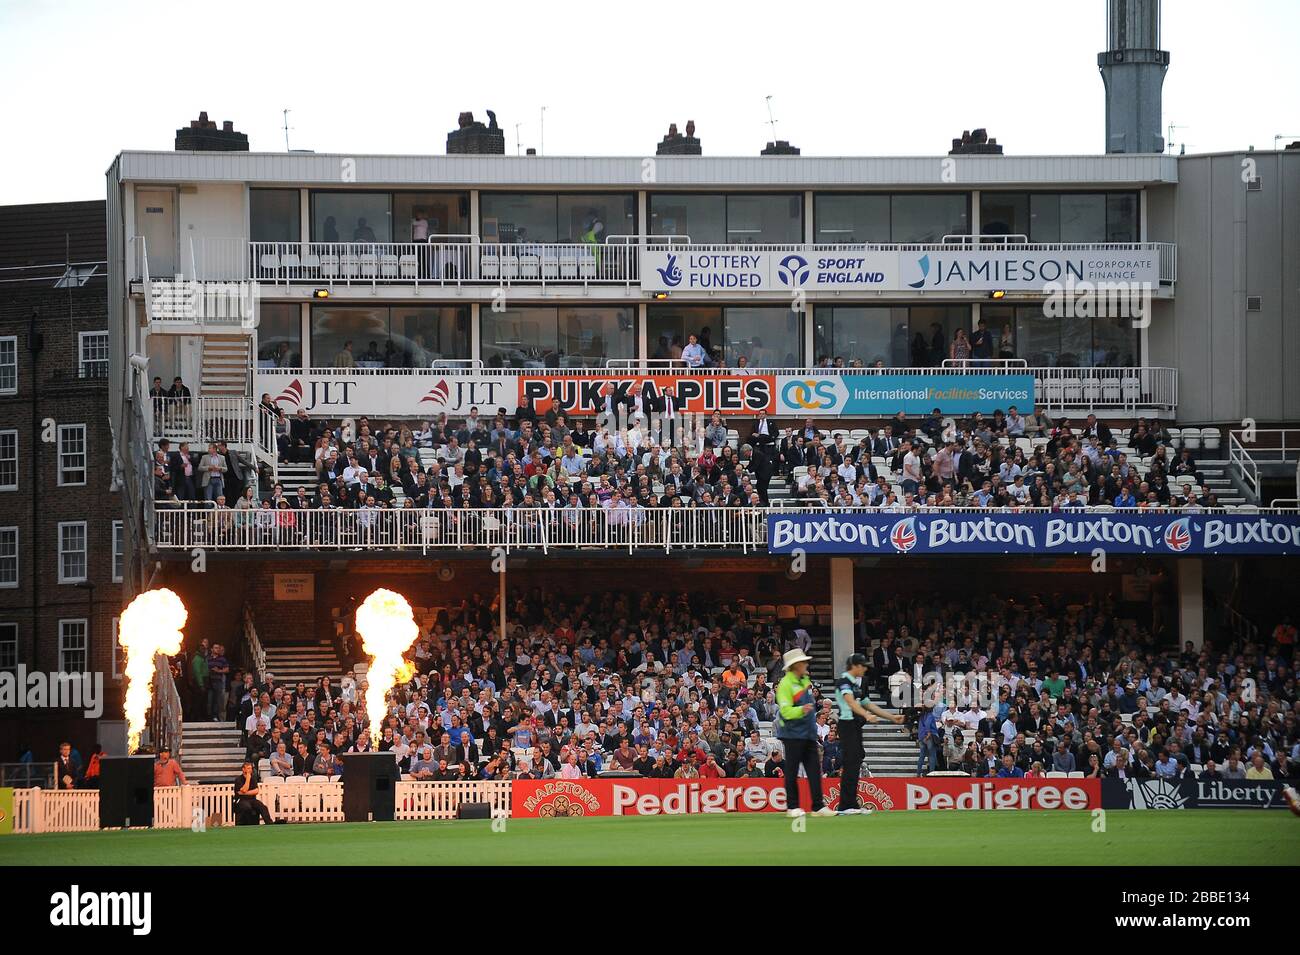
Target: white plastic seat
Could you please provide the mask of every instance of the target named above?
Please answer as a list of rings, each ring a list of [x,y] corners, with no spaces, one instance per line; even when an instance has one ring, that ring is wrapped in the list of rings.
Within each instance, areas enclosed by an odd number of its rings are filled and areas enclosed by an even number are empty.
[[[398,264],[399,274],[402,279],[414,279],[418,277],[418,272],[417,257],[413,254],[404,254],[399,257]]]
[[[260,258],[260,266],[263,272],[273,274],[278,272],[280,267],[280,260],[278,255],[274,253],[263,253]]]
[[[1216,451],[1220,449],[1221,445],[1222,437],[1220,429],[1211,427],[1201,429],[1200,434],[1201,444],[1203,449],[1209,451]]]
[[[483,279],[497,279],[500,275],[500,257],[494,252],[483,252],[480,258],[480,272]]]
[[[1082,400],[1083,393],[1081,380],[1076,377],[1068,377],[1062,379],[1061,384],[1063,401],[1068,404],[1079,404]]]
[[[1126,377],[1121,381],[1122,397],[1124,404],[1135,406],[1141,399],[1141,383],[1139,379],[1135,377]]]
[[[1182,447],[1191,450],[1198,450],[1201,445],[1201,433],[1199,429],[1195,428],[1185,428],[1182,434]]]
[[[1121,403],[1121,389],[1120,382],[1114,379],[1106,379],[1101,385],[1101,396],[1104,403],[1108,405],[1117,405]]]
[[[393,254],[385,253],[380,258],[380,276],[389,279],[394,279],[398,277],[399,266],[398,257]]]

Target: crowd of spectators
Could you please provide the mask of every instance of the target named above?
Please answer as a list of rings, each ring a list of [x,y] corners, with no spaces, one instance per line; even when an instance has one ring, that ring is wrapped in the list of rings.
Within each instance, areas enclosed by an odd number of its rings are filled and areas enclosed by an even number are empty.
[[[409,655],[416,674],[390,695],[388,713],[374,726],[364,713],[363,688],[350,682],[287,686],[236,671],[223,715],[240,725],[248,757],[271,775],[337,776],[347,752],[392,751],[402,773],[414,779],[584,778],[615,770],[663,777],[779,776],[785,771],[781,745],[770,733],[782,652],[813,645],[808,629],[757,618],[752,607],[702,594],[610,593],[572,597],[536,590],[508,597],[509,641],[496,637],[498,605],[477,595],[430,618]],[[1221,649],[1162,648],[1146,628],[1123,616],[1104,597],[1006,599],[991,594],[974,598],[894,597],[858,607],[856,644],[870,657],[873,691],[909,715],[905,729],[918,744],[917,772],[958,771],[977,776],[1037,776],[1059,772],[1118,778],[1300,778],[1300,733],[1296,725],[1295,628],[1286,620],[1260,642]],[[818,729],[825,775],[837,776],[843,763],[831,697],[818,693]],[[967,674],[982,674],[993,681],[994,702],[961,693]],[[952,690],[934,702],[906,694],[929,677]],[[196,669],[178,659],[178,676]]]

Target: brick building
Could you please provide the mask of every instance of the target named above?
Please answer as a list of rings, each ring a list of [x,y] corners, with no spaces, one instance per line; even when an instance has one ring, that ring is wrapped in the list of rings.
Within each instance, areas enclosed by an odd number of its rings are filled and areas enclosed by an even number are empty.
[[[0,670],[103,672],[105,717],[120,715],[120,667],[113,638],[121,591],[121,501],[114,489],[108,409],[107,285],[105,267],[105,202],[89,201],[0,207]],[[71,738],[84,755],[96,740],[96,727],[78,712],[0,709],[0,763],[13,760],[19,744],[29,744],[38,760],[52,759],[59,738]]]

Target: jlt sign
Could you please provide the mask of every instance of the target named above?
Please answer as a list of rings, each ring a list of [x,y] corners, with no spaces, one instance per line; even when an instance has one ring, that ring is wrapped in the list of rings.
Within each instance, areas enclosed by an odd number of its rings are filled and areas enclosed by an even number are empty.
[[[471,407],[478,407],[485,414],[494,413],[499,406],[513,412],[517,401],[516,380],[508,377],[450,376],[436,373],[388,375],[340,372],[326,369],[305,374],[258,371],[255,378],[258,395],[267,395],[291,416],[300,408],[308,412],[333,415],[422,415],[432,418],[442,413],[454,416],[467,414]]]

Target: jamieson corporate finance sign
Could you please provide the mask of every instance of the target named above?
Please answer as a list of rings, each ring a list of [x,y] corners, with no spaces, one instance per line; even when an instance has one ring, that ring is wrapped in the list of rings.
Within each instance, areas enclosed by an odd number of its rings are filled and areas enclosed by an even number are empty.
[[[838,373],[834,375],[808,377],[780,376],[777,380],[777,415],[837,415],[892,416],[900,411],[912,415],[926,415],[937,407],[942,414],[967,415],[976,412],[989,413],[1015,405],[1022,409],[1034,406],[1034,376],[1000,374],[920,375],[864,374]]]
[[[973,250],[960,248],[925,251],[875,251],[867,249],[822,249],[804,246],[712,249],[683,246],[678,248],[642,251],[640,265],[641,287],[648,292],[807,291],[827,292],[988,291],[993,290],[1042,291],[1048,286],[1115,285],[1159,287],[1159,255],[1153,250]]]
[[[769,514],[767,526],[769,554],[788,554],[797,548],[811,554],[870,555],[929,554],[1089,554],[1098,546],[1113,554],[1196,555],[1300,555],[1300,516],[1203,514],[1179,516],[1175,513],[1070,513],[844,512],[809,514]]]

